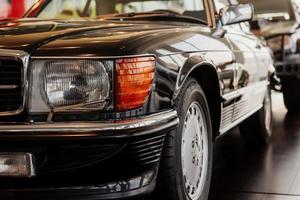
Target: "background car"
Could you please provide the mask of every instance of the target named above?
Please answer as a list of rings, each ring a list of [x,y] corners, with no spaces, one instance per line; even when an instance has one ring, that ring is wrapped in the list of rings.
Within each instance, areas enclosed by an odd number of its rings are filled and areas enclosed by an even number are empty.
[[[166,1],[128,0],[84,0],[76,1],[40,0],[31,8],[24,19],[2,22],[0,28],[0,93],[7,98],[0,99],[0,141],[5,141],[0,147],[0,163],[3,167],[0,176],[5,180],[0,187],[0,197],[11,196],[29,199],[105,199],[129,197],[155,192],[156,199],[185,200],[208,200],[212,170],[213,142],[233,128],[239,126],[243,137],[252,145],[267,143],[272,133],[272,120],[269,78],[274,67],[272,57],[267,47],[242,24],[252,19],[253,7],[249,4],[231,5],[225,0],[174,0]]]
[[[23,17],[26,12],[36,1],[37,0],[0,0],[0,19],[3,18],[18,18]]]
[[[282,91],[284,95],[284,101],[287,108],[290,112],[300,112],[300,107],[299,103],[300,99],[300,93],[299,89],[300,85],[299,72],[300,68],[299,64],[300,60],[299,52],[300,54],[300,31],[299,27],[300,21],[300,0],[279,0],[269,1],[253,0],[252,3],[254,4],[256,12],[256,19],[252,24],[252,31],[257,35],[265,38],[269,47],[273,50],[276,63],[276,70],[277,76],[281,79]],[[246,0],[243,0],[240,2],[250,2]]]

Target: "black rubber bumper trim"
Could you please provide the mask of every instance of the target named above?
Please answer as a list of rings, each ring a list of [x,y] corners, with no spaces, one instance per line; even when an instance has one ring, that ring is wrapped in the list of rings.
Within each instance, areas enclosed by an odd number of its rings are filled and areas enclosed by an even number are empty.
[[[54,188],[38,188],[16,189],[0,189],[0,199],[11,200],[21,199],[28,200],[26,199],[35,200],[86,200],[119,199],[144,195],[148,194],[154,191],[156,184],[157,170],[153,170],[131,179],[125,180],[121,180],[104,184],[97,186],[80,186],[76,187]]]

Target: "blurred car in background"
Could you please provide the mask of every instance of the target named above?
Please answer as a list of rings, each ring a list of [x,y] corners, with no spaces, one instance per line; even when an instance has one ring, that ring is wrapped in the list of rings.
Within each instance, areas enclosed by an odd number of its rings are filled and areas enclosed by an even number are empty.
[[[274,0],[270,1],[256,0],[239,0],[243,3],[247,3],[251,2],[255,7],[255,13],[256,11],[255,20],[251,24],[252,31],[257,35],[265,38],[269,47],[273,50],[276,63],[275,62],[277,76],[281,79],[282,91],[284,95],[284,101],[287,108],[290,112],[300,112],[300,103],[299,105],[300,97],[300,57],[300,0]]]
[[[0,0],[0,19],[3,18],[18,18],[23,17],[25,13],[36,1],[37,0]]]

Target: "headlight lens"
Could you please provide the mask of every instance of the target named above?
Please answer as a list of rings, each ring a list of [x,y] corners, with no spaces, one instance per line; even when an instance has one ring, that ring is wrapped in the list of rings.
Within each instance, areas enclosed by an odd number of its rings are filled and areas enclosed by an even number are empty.
[[[48,60],[50,61],[33,61],[31,68],[31,95],[29,98],[29,113],[43,113],[52,110],[59,112],[82,110],[103,110],[107,105],[110,98],[111,87],[110,84],[110,71],[113,66],[113,62],[104,62],[93,60],[74,60],[54,61]]]

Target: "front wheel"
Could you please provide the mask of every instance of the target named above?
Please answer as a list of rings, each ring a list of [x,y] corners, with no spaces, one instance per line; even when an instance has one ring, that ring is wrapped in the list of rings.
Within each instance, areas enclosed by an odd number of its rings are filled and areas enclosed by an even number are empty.
[[[167,138],[161,163],[161,167],[159,173],[157,188],[156,199],[173,200],[207,200],[209,192],[212,169],[212,133],[211,120],[207,101],[203,91],[195,79],[190,78],[186,81],[176,102],[176,106],[178,113],[180,123],[176,131],[172,132]]]

